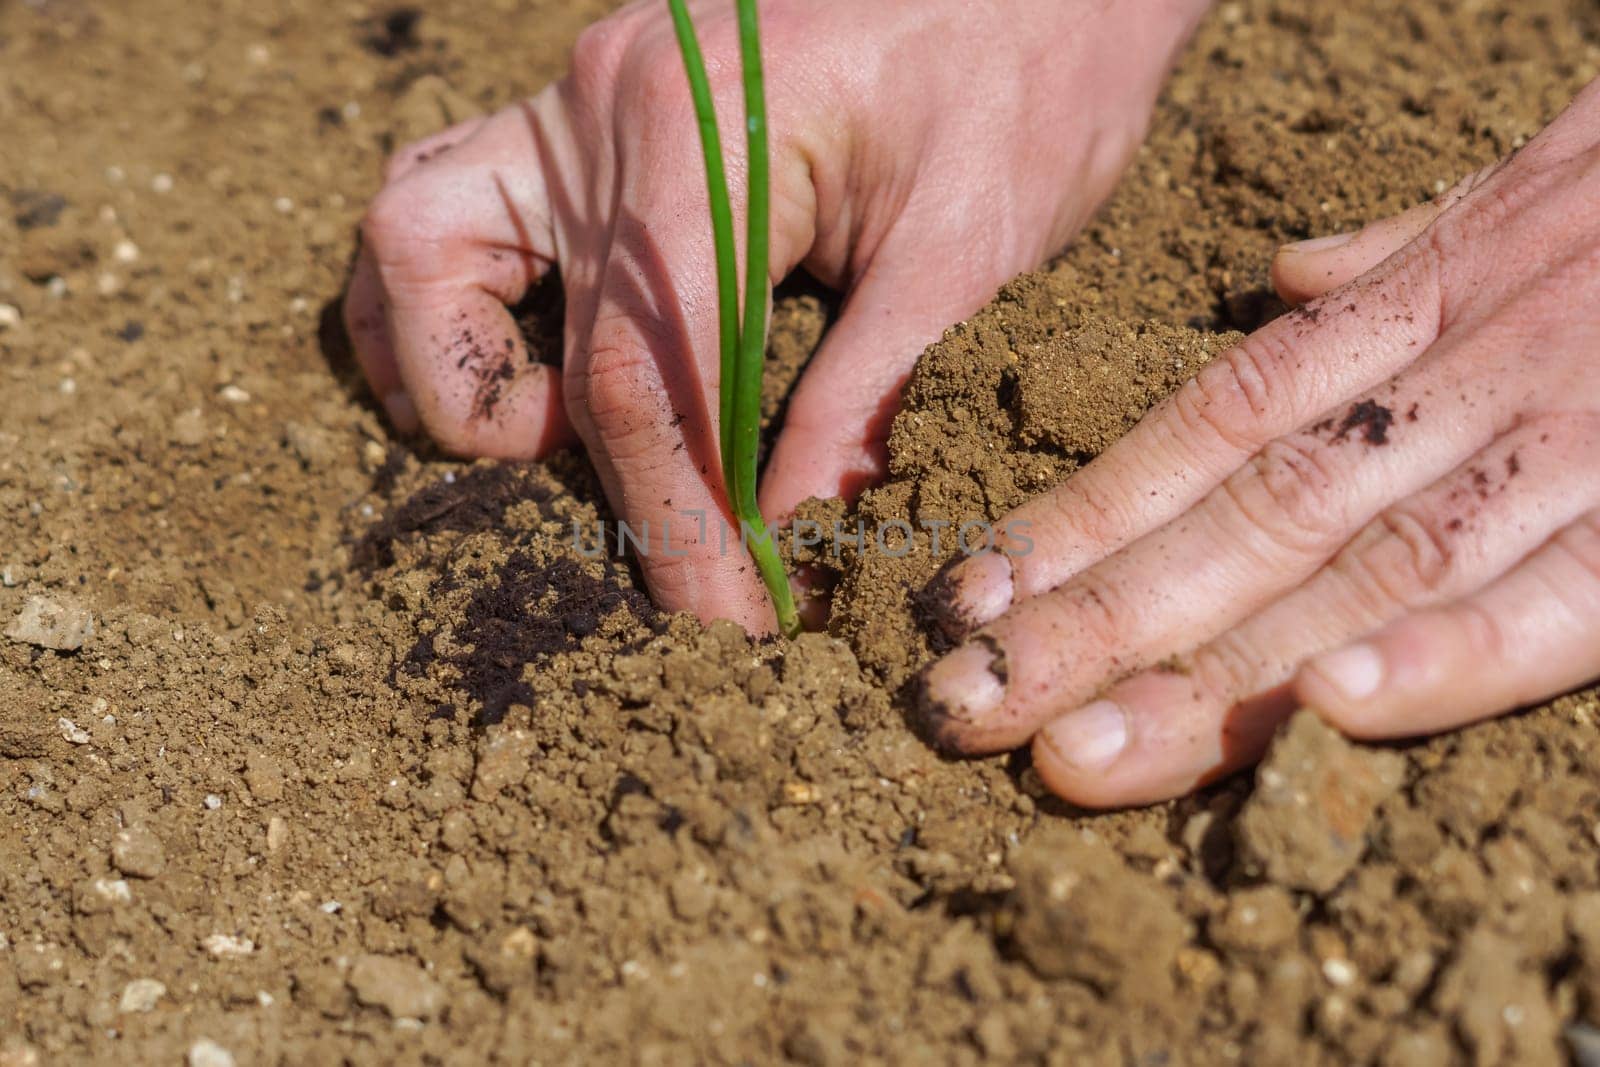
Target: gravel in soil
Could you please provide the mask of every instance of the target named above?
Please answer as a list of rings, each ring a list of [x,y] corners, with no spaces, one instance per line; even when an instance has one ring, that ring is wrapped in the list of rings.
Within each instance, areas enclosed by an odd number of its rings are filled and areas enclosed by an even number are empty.
[[[840,584],[833,630],[781,645],[654,610],[627,565],[574,552],[570,529],[604,516],[592,474],[577,456],[519,469],[453,463],[387,434],[333,325],[357,217],[389,147],[539,88],[601,3],[330,5],[41,2],[0,6],[0,127],[19,150],[0,163],[0,644],[0,1065],[141,1060],[191,1063],[567,1061],[1561,1063],[1600,1020],[1600,703],[1594,692],[1396,751],[1354,747],[1300,716],[1257,771],[1150,810],[1091,816],[1050,800],[1020,758],[944,762],[907,730],[901,689],[931,651],[913,602],[951,547],[822,559]],[[1265,262],[1277,242],[1340,230],[1423,199],[1529,138],[1600,65],[1600,15],[1568,0],[1301,5],[1253,0],[1221,4],[1199,34],[1122,191],[1060,263],[1016,282],[926,354],[895,427],[891,480],[830,519],[990,520],[1077,468],[1242,331],[1283,310],[1264,291]],[[805,289],[781,308],[767,416],[817,340],[827,305]]]

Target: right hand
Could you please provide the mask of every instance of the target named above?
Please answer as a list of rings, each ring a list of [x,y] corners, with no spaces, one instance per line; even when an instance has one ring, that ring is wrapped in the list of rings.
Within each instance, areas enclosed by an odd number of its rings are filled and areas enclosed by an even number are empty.
[[[578,438],[587,447],[618,516],[658,537],[670,519],[674,554],[656,551],[641,560],[650,589],[665,608],[734,619],[757,633],[774,625],[766,592],[736,543],[725,553],[684,514],[698,509],[731,523],[718,458],[717,292],[704,170],[686,78],[664,0],[645,0],[591,27],[577,42],[570,75],[529,101],[453,128],[399,152],[362,225],[365,241],[345,310],[362,369],[400,431],[423,428],[451,453],[535,459]],[[842,315],[797,386],[762,486],[763,512],[783,517],[805,498],[851,495],[881,475],[889,422],[914,361],[947,325],[976,311],[1001,284],[1062,248],[1106,196],[1141,139],[1161,80],[1205,5],[1201,0],[879,0],[770,0],[761,5],[772,140],[772,283],[799,266],[847,294]],[[743,234],[743,107],[734,4],[692,3],[722,125],[738,231]],[[553,265],[560,264],[567,302],[564,368],[530,364],[507,306]]]

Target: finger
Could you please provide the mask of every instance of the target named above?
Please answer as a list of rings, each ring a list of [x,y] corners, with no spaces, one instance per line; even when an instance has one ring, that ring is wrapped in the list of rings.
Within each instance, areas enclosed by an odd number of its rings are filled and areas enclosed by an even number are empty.
[[[391,184],[400,180],[421,164],[432,161],[477,132],[489,119],[485,116],[475,116],[409,144],[397,150],[387,163],[385,169],[385,184]]]
[[[1600,677],[1600,511],[1590,511],[1506,577],[1456,604],[1401,619],[1365,640],[1315,658],[1300,671],[1294,686],[1295,696],[1350,735],[1366,738],[1404,737],[1440,731],[1553,697]]]
[[[539,101],[530,107],[509,109],[477,125],[471,135],[443,155],[416,164],[377,197],[363,222],[363,234],[376,268],[394,366],[422,425],[445,449],[458,454],[511,459],[535,458],[571,441],[572,432],[562,404],[559,371],[529,361],[524,341],[507,308],[554,262],[555,250],[538,143]],[[374,348],[373,365],[383,370],[382,352]]]
[[[397,431],[404,434],[414,433],[419,427],[415,409],[404,389],[388,327],[384,295],[376,263],[369,248],[362,247],[343,302],[343,318],[358,364],[374,394],[379,400]]]
[[[1272,284],[1284,301],[1299,305],[1354,281],[1409,245],[1441,216],[1486,180],[1495,167],[1473,174],[1439,196],[1401,213],[1372,223],[1357,231],[1286,245],[1279,250],[1271,265]]]
[[[982,263],[962,264],[959,251],[945,257],[925,246],[912,249],[890,239],[850,293],[842,313],[799,382],[787,406],[782,429],[764,475],[761,500],[766,515],[787,516],[806,498],[852,497],[882,478],[887,468],[887,439],[906,381],[925,348],[939,338],[945,327],[982,307],[1015,271]]]
[[[963,561],[946,576],[936,612],[948,633],[957,638],[999,617],[1012,606],[1051,589],[1193,507],[1266,443],[1309,423],[1343,400],[1378,386],[1415,359],[1438,336],[1440,299],[1432,254],[1419,250],[1377,276],[1276,320],[1212,362],[1079,473],[1010,513],[998,527],[1023,533],[1026,544],[1002,531],[997,537],[999,551]]]
[[[997,750],[1018,745],[1049,720],[1087,699],[1111,680],[1152,665],[1176,649],[1194,648],[1259,610],[1320,569],[1354,534],[1391,502],[1422,490],[1494,440],[1506,400],[1479,374],[1468,380],[1464,368],[1482,367],[1485,353],[1477,349],[1455,359],[1448,344],[1396,381],[1310,428],[1276,439],[1190,511],[1057,589],[1019,604],[929,671],[924,712],[949,743],[968,752]],[[1461,398],[1461,408],[1451,416],[1408,417],[1438,394]],[[1009,679],[1001,692],[985,677],[1001,662]],[[1474,342],[1498,346],[1503,340],[1479,333]]]
[[[777,622],[767,593],[740,539],[740,529],[729,510],[719,455],[718,380],[720,373],[715,255],[700,164],[695,160],[692,134],[670,146],[659,143],[636,145],[650,165],[626,163],[609,258],[598,277],[588,338],[571,346],[566,387],[568,410],[593,459],[614,510],[634,529],[648,528],[651,547],[638,553],[641,567],[653,595],[666,609],[691,611],[705,620],[729,618],[754,633],[770,632]],[[785,274],[797,263],[809,224],[774,215],[770,256],[773,276]],[[801,202],[802,197],[776,195],[773,202]]]
[[[1535,422],[1510,433],[1437,484],[1386,511],[1313,578],[1225,634],[1169,666],[1134,676],[1047,725],[1034,740],[1035,766],[1051,790],[1081,805],[1101,807],[1145,803],[1177,795],[1257,760],[1279,722],[1298,706],[1288,684],[1306,659],[1376,630],[1411,611],[1448,603],[1479,590],[1519,564],[1555,534],[1600,502],[1600,425],[1571,419]]]

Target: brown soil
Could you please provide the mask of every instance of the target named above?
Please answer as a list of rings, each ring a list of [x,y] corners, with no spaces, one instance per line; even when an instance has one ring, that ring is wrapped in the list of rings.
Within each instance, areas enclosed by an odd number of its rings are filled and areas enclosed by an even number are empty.
[[[576,456],[521,470],[454,464],[389,436],[360,389],[331,314],[353,247],[353,225],[388,145],[537,89],[602,3],[433,3],[423,12],[305,2],[0,3],[0,300],[22,312],[0,340],[0,621],[30,623],[0,644],[0,1064],[96,1062],[471,1062],[720,1062],[1557,1063],[1600,1017],[1600,701],[1593,692],[1399,752],[1361,750],[1298,718],[1257,775],[1151,810],[1092,817],[1050,802],[1020,759],[942,762],[906,729],[899,691],[929,650],[910,597],[938,568],[933,552],[842,559],[835,632],[782,645],[655,612],[624,563],[584,559],[570,548],[570,522],[598,517],[594,478]],[[1522,143],[1597,69],[1600,13],[1576,0],[1313,4],[1223,3],[1192,48],[1123,191],[1061,264],[1020,281],[928,353],[894,433],[892,480],[861,503],[862,518],[992,518],[1075,469],[1226,342],[1279,310],[1262,286],[1271,248],[1407,206]],[[819,332],[823,305],[805,294],[784,307],[768,415]]]

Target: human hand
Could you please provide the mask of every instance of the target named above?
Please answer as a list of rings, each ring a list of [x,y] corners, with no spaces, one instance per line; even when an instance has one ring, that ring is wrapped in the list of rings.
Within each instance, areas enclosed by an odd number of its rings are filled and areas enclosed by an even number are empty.
[[[1559,694],[1600,675],[1600,167],[1600,81],[1519,153],[1428,204],[1352,235],[1283,248],[1272,266],[1277,290],[1304,307],[1270,324],[1218,359],[1079,474],[1007,517],[1028,524],[1032,554],[974,556],[949,572],[941,618],[965,643],[924,673],[919,711],[929,731],[954,750],[999,751],[1032,740],[1035,768],[1055,793],[1088,807],[1138,804],[1175,796],[1257,759],[1276,725],[1297,706],[1311,706],[1354,737],[1388,738],[1437,732]]]
[[[616,513],[638,531],[648,522],[653,551],[640,560],[652,592],[665,607],[736,620],[755,632],[773,628],[772,607],[753,566],[696,529],[696,511],[738,529],[727,507],[717,453],[717,294],[704,171],[685,74],[664,0],[648,0],[591,27],[577,43],[569,76],[528,102],[451,129],[399,152],[363,223],[364,245],[346,302],[345,319],[366,376],[400,431],[423,428],[453,454],[535,459],[578,439],[589,450]],[[1160,81],[1206,3],[1201,0],[1010,0],[1001,6],[953,0],[774,0],[761,4],[772,144],[772,281],[800,266],[847,294],[842,314],[794,392],[762,486],[763,512],[784,517],[805,497],[850,494],[881,474],[888,424],[913,362],[946,325],[977,310],[1002,283],[1060,248],[1106,195],[1141,138]],[[742,101],[733,3],[693,4],[716,100],[733,191],[743,187]],[[567,301],[564,367],[532,366],[506,307],[559,263]]]

